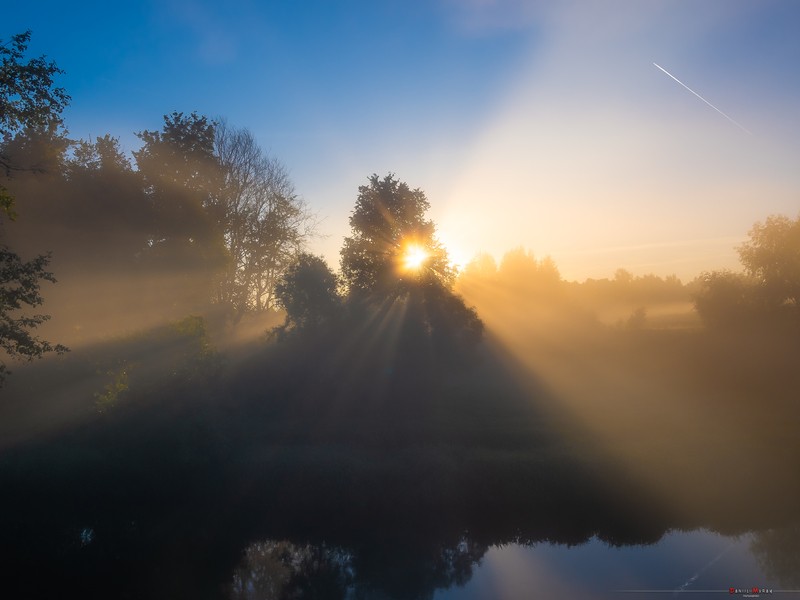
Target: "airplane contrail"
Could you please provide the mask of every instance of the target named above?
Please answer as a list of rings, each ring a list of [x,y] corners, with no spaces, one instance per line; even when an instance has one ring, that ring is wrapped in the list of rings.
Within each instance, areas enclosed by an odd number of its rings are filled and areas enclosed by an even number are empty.
[[[663,72],[683,87],[701,100],[724,117],[748,134],[753,135],[750,131],[704,98],[699,94],[690,88],[658,64],[653,61],[653,65]]]

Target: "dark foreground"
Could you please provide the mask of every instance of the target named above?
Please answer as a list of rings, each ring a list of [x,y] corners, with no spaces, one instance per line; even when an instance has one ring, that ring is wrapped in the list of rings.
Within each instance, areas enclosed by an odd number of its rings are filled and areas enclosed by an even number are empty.
[[[773,379],[754,402],[752,389],[729,397],[719,426],[680,426],[685,396],[670,410],[596,375],[590,387],[585,362],[598,348],[584,342],[584,354],[572,358],[576,371],[571,410],[559,410],[552,378],[522,377],[490,339],[479,355],[433,368],[424,357],[348,354],[348,361],[362,360],[358,370],[342,369],[325,346],[284,348],[279,356],[258,353],[227,364],[204,350],[192,333],[160,341],[164,352],[155,368],[136,362],[140,379],[118,398],[105,387],[93,395],[79,390],[103,361],[119,370],[114,344],[96,350],[94,363],[84,355],[19,373],[5,410],[39,414],[56,399],[72,404],[62,412],[81,416],[36,427],[33,418],[5,428],[0,469],[0,566],[4,597],[159,598],[430,598],[435,590],[468,581],[476,564],[493,544],[548,542],[576,545],[596,536],[612,545],[653,544],[669,530],[703,528],[730,534],[763,529],[761,556],[786,585],[799,569],[796,524],[800,515],[800,459],[790,433],[798,409],[791,403],[792,365],[750,366]],[[604,361],[639,358],[628,366],[655,387],[653,365],[675,370],[679,361],[697,362],[713,348],[673,336],[654,340],[650,337],[604,339]],[[591,428],[582,420],[573,396],[584,385],[603,398],[617,389],[619,403],[607,402]],[[732,370],[731,390],[757,384],[756,371]],[[702,382],[709,380],[683,374],[680,383],[715,401]],[[640,358],[655,347],[673,357],[672,363]],[[104,381],[115,381],[114,368],[103,371]],[[740,439],[724,440],[730,425]],[[711,391],[722,396],[727,388],[716,383]],[[727,340],[728,358],[738,356]]]

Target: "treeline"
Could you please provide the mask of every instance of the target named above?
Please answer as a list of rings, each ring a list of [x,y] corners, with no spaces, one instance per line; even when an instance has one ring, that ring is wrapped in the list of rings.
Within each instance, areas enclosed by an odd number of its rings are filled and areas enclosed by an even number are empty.
[[[476,304],[480,313],[499,310],[513,312],[518,306],[534,320],[543,315],[556,320],[576,320],[584,324],[594,321],[634,328],[646,326],[667,327],[696,327],[701,324],[712,329],[727,328],[796,328],[800,323],[800,217],[793,219],[783,215],[771,215],[763,222],[756,222],[749,233],[749,239],[737,248],[743,268],[741,272],[725,270],[704,272],[685,284],[674,275],[661,277],[651,274],[636,276],[624,269],[617,269],[612,278],[590,279],[580,282],[563,280],[554,261],[549,257],[538,259],[523,247],[506,252],[498,264],[491,255],[481,254],[466,266],[459,277],[457,287],[470,303]]]
[[[685,284],[673,274],[664,278],[651,274],[635,276],[625,269],[617,269],[613,278],[587,279],[582,282],[564,280],[551,257],[537,258],[533,253],[523,248],[516,248],[506,253],[498,264],[491,255],[481,254],[465,267],[458,280],[457,287],[467,300],[478,308],[479,314],[500,313],[506,317],[525,320],[551,327],[596,327],[602,324],[635,328],[650,326],[661,328],[697,326],[693,311],[692,299],[699,289],[696,281]]]
[[[6,173],[2,184],[14,198],[16,221],[3,223],[8,245],[25,258],[48,252],[53,256],[50,266],[60,284],[45,290],[47,310],[52,310],[62,327],[118,331],[206,312],[213,308],[238,321],[245,313],[275,309],[275,285],[314,232],[315,218],[296,192],[284,166],[261,150],[250,132],[195,114],[174,113],[165,116],[162,130],[138,132],[142,145],[130,162],[115,138],[108,135],[91,140],[71,141],[61,127],[24,127],[0,144],[0,153],[15,169]]]

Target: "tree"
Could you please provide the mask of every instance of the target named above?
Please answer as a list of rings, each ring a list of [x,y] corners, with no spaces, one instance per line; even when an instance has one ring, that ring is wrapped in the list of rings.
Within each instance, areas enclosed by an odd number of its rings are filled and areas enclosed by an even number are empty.
[[[69,170],[73,172],[82,170],[95,173],[100,171],[115,172],[127,172],[131,170],[131,163],[119,146],[119,139],[106,134],[102,137],[97,137],[95,142],[88,140],[80,140],[75,143],[73,150],[73,156],[69,163]]]
[[[711,326],[730,325],[764,324],[771,323],[781,326],[788,324],[800,325],[800,217],[794,220],[782,215],[773,215],[768,217],[764,223],[758,222],[751,228],[748,240],[737,248],[745,273],[739,274],[726,271],[705,273],[700,276],[700,288],[695,297],[695,306],[702,319]]]
[[[4,246],[0,246],[0,347],[11,357],[30,361],[52,351],[60,353],[67,351],[66,347],[59,344],[53,345],[34,336],[32,331],[50,317],[46,315],[36,314],[29,316],[19,316],[14,313],[26,307],[34,308],[42,304],[43,300],[40,291],[40,280],[55,282],[53,275],[46,270],[50,255],[40,255],[27,263]],[[0,387],[4,384],[6,377],[10,373],[4,361],[0,361]]]
[[[745,322],[754,315],[753,291],[754,287],[752,280],[742,274],[729,271],[704,272],[699,276],[700,286],[694,297],[695,308],[703,321],[708,325],[714,327],[722,327]]]
[[[509,251],[502,258],[498,271],[499,279],[504,287],[515,290],[517,293],[529,295],[541,295],[558,290],[561,283],[561,277],[555,262],[548,256],[540,260],[536,259],[533,253],[520,247]]]
[[[163,269],[175,283],[175,288],[168,293],[183,311],[201,308],[212,300],[214,282],[230,258],[224,243],[223,224],[224,215],[220,203],[222,173],[214,151],[215,123],[202,116],[176,112],[165,116],[162,131],[142,131],[136,135],[144,142],[142,148],[133,153],[154,213],[154,226],[145,254],[153,267]]]
[[[64,234],[55,238],[61,241],[62,249],[58,254],[59,266],[66,263],[68,270],[84,272],[88,269],[110,280],[119,280],[123,274],[130,276],[130,270],[136,263],[136,257],[142,254],[154,231],[156,218],[150,199],[143,189],[141,175],[133,170],[129,160],[120,148],[118,139],[108,135],[90,140],[80,140],[74,144],[72,155],[66,162],[61,181],[51,183],[51,201],[41,207],[46,213],[38,215],[37,221],[68,232],[68,240]]]
[[[424,347],[442,353],[455,349],[466,341],[477,341],[481,336],[483,326],[475,311],[465,305],[463,299],[454,293],[455,271],[449,264],[447,252],[437,239],[433,222],[424,217],[430,205],[420,189],[413,190],[390,174],[381,179],[376,175],[369,177],[369,185],[360,186],[355,208],[350,218],[352,236],[346,238],[341,253],[342,276],[348,290],[350,303],[373,304],[381,311],[390,311],[396,300],[404,306],[403,338],[408,341],[408,347],[416,352]]]
[[[54,76],[62,72],[55,64],[42,57],[23,61],[31,31],[13,36],[8,43],[0,43],[0,164],[5,176],[10,177],[13,171],[36,167],[27,166],[11,158],[10,148],[15,135],[23,131],[53,133],[59,130],[61,125],[60,114],[70,100],[63,89],[54,86]],[[29,261],[24,261],[4,244],[0,244],[0,345],[9,357],[31,360],[51,351],[63,352],[68,349],[61,345],[53,345],[34,336],[31,331],[50,317],[43,315],[23,316],[16,312],[27,307],[38,307],[43,301],[39,288],[41,280],[55,282],[53,274],[46,270],[50,255],[40,255]],[[0,226],[3,214],[9,219],[14,220],[13,198],[4,185],[0,185]],[[0,386],[4,383],[8,370],[3,361],[0,365]]]
[[[276,307],[276,286],[314,232],[316,223],[313,216],[296,193],[286,169],[280,162],[264,153],[249,130],[232,128],[223,121],[217,124],[215,132],[215,154],[220,165],[223,181],[219,204],[226,245],[231,258],[219,283],[217,298],[220,303],[228,303],[236,309],[238,317],[248,310],[259,311]]]
[[[61,125],[60,114],[71,100],[62,87],[54,87],[54,77],[62,72],[53,61],[49,61],[43,56],[23,61],[31,35],[31,30],[22,33],[12,36],[8,42],[4,43],[0,40],[0,107],[0,142],[5,146],[13,135],[25,129],[46,130],[54,123]],[[0,167],[9,172],[21,168],[9,160],[5,153],[0,152]],[[2,194],[2,206],[10,209],[10,197]],[[0,189],[0,193],[4,193],[4,189]]]
[[[62,72],[54,62],[47,60],[45,56],[24,61],[24,57],[32,32],[28,31],[12,36],[9,42],[4,43],[0,40],[0,115],[0,144],[4,147],[0,151],[0,166],[8,177],[12,171],[24,168],[10,160],[4,149],[13,135],[25,129],[46,130],[54,123],[60,124],[60,114],[69,102],[69,97],[61,87],[54,87],[54,77]],[[0,185],[0,209],[10,216],[13,215],[13,199],[4,186]]]
[[[800,310],[800,217],[794,220],[782,215],[773,215],[768,217],[764,223],[756,222],[749,232],[750,239],[738,248],[740,259],[746,271],[757,283],[761,299],[768,310],[780,310],[783,306]]]
[[[355,208],[350,218],[353,235],[345,239],[341,254],[341,263],[343,278],[351,293],[360,294],[366,293],[383,295],[396,293],[408,287],[426,283],[435,283],[450,288],[455,280],[455,272],[449,265],[446,251],[435,237],[435,225],[424,217],[430,205],[424,193],[418,189],[413,190],[390,174],[381,179],[374,173],[369,179],[369,185],[360,186]]]
[[[339,291],[339,279],[331,270],[323,258],[306,253],[301,253],[294,264],[289,267],[276,287],[276,296],[279,304],[286,312],[286,321],[280,331],[294,330],[298,331],[316,329],[323,323],[333,321],[342,309]]]

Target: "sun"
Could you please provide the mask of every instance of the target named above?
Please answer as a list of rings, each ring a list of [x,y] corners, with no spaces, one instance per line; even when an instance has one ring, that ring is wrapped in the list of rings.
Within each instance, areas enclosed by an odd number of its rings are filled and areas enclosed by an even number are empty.
[[[421,246],[415,244],[411,244],[406,247],[402,257],[402,264],[405,270],[414,271],[418,271],[422,268],[429,257],[429,253]]]

